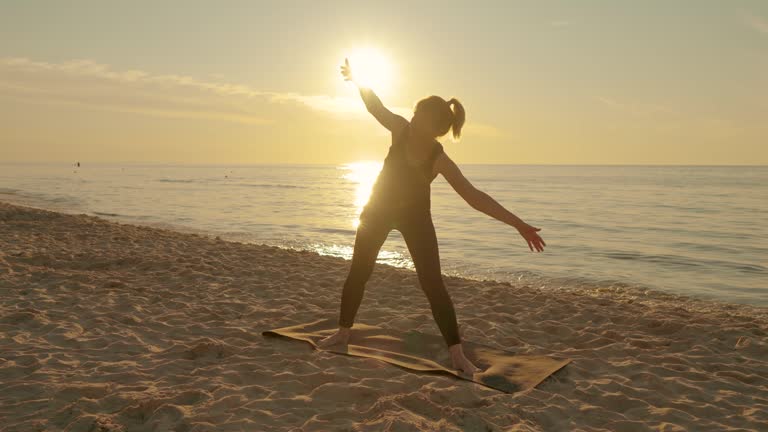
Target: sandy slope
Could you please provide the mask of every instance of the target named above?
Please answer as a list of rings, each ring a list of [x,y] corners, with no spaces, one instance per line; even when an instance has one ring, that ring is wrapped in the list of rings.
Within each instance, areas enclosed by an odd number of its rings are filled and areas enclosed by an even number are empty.
[[[0,203],[0,431],[69,430],[73,431],[380,430],[547,430],[656,430],[677,431],[768,430],[768,310],[689,299],[655,293],[627,293],[589,289],[555,292],[532,287],[445,277],[466,339],[525,353],[557,354],[572,357],[574,362],[529,393],[509,395],[449,377],[416,374],[378,361],[313,351],[307,344],[261,337],[262,330],[338,315],[338,302],[349,261],[271,247],[227,242],[200,236],[109,222],[98,218],[55,213]],[[400,329],[439,333],[413,271],[378,265],[371,279],[357,321]]]

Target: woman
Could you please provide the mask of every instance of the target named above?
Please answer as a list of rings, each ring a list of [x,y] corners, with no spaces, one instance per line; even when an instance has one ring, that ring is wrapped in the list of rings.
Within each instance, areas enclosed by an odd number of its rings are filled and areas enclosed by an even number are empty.
[[[542,251],[546,244],[537,233],[540,229],[527,224],[470,183],[436,140],[452,130],[454,138],[458,138],[465,119],[464,108],[455,98],[447,101],[437,96],[428,97],[418,102],[410,122],[388,110],[372,90],[356,84],[347,59],[340,70],[345,80],[355,82],[368,111],[392,133],[392,143],[369,199],[360,216],[351,265],[342,293],[338,332],[317,342],[321,348],[340,343],[347,344],[355,316],[362,300],[365,285],[372,272],[378,253],[390,230],[395,229],[400,231],[406,243],[415,266],[420,284],[429,301],[433,316],[448,346],[454,368],[468,375],[481,371],[464,356],[454,308],[442,279],[437,241],[430,210],[430,184],[437,174],[442,174],[457,193],[472,207],[514,227],[527,242],[531,250]]]

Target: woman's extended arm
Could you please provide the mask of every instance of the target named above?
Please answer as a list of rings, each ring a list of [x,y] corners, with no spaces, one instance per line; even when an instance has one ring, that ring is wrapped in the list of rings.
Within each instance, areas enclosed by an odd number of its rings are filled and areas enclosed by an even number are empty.
[[[537,233],[540,229],[527,224],[511,212],[507,210],[495,200],[486,193],[475,188],[464,176],[458,167],[445,153],[441,153],[436,162],[436,168],[443,176],[460,196],[473,208],[516,228],[523,238],[527,241],[528,245],[531,250],[543,251],[543,247],[547,245]]]
[[[408,122],[402,117],[393,113],[385,107],[377,95],[369,88],[362,86],[356,82],[352,75],[348,59],[345,59],[345,64],[341,66],[341,72],[345,79],[354,83],[357,85],[362,99],[369,113],[371,113],[377,121],[389,130],[396,133]]]

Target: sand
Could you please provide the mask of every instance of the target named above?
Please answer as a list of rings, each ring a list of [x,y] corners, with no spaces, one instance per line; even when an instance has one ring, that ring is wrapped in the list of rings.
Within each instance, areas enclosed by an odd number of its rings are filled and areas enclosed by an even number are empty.
[[[510,395],[448,376],[417,374],[379,361],[315,351],[306,343],[262,337],[261,331],[337,315],[341,290],[350,261],[311,253],[221,240],[200,235],[116,223],[85,215],[71,215],[0,203],[0,431],[231,431],[345,430],[524,431],[681,431],[768,430],[768,310],[643,291],[580,288],[565,290],[444,276],[455,305],[464,339],[521,353],[568,356],[573,362],[530,391]],[[377,264],[356,321],[398,330],[439,333],[413,271]]]

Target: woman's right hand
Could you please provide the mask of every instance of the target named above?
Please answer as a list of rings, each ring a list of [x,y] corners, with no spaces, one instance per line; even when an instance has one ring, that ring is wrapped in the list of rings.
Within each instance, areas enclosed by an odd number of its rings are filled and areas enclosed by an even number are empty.
[[[348,58],[345,58],[345,63],[340,67],[341,69],[341,73],[345,80],[346,81],[348,81],[355,82],[355,81],[352,74],[350,64],[349,66]]]

